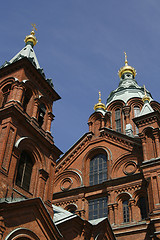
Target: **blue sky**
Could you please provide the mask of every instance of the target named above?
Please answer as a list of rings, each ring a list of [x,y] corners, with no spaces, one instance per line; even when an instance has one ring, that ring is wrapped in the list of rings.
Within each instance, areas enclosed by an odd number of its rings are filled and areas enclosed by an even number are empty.
[[[119,79],[117,73],[120,67],[124,66],[124,51],[127,51],[129,65],[133,66],[137,71],[136,79],[139,85],[145,84],[147,89],[151,92],[154,100],[159,101],[160,71],[160,0],[76,0],[18,1],[1,2],[0,27],[1,36],[0,41],[0,64],[2,65],[6,60],[10,60],[17,52],[23,48],[25,36],[29,34],[31,30],[30,23],[35,23],[38,29],[36,36],[38,40],[38,44],[34,48],[40,65],[44,70],[47,78],[52,78],[56,90],[62,99],[54,104],[53,111],[55,118],[52,125],[52,133],[54,137],[55,144],[64,152],[70,147],[88,130],[87,122],[89,117],[93,112],[94,105],[98,100],[98,91],[102,91],[102,100],[105,104],[107,98],[111,91],[118,87]]]

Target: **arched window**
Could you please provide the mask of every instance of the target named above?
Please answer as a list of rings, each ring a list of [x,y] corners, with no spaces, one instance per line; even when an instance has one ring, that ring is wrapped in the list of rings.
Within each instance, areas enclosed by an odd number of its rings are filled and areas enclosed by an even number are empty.
[[[23,100],[23,108],[25,112],[27,108],[27,106],[30,100],[32,95],[32,91],[29,89],[28,88],[25,92]]]
[[[142,220],[147,218],[147,211],[146,202],[146,198],[144,197],[140,197],[138,201],[138,205],[140,209],[141,217]]]
[[[90,182],[90,185],[94,185],[104,182],[106,179],[107,181],[107,160],[106,155],[102,154],[99,154],[97,155],[93,158],[91,159],[90,164],[90,174],[89,178]]]
[[[21,187],[28,191],[29,191],[31,177],[33,165],[33,162],[31,157],[30,154],[29,154],[25,151],[24,150],[21,154],[18,166],[18,168],[16,180],[16,184]]]
[[[124,223],[129,222],[129,211],[128,200],[124,200],[122,203],[123,209],[123,221]]]
[[[2,89],[3,95],[2,107],[4,107],[4,106],[7,102],[9,94],[10,94],[11,86],[12,85],[8,85],[6,86]]]
[[[46,107],[42,102],[39,107],[38,114],[38,122],[40,127],[43,125],[45,113],[46,113]]]
[[[139,106],[134,106],[134,117],[138,117],[140,113],[140,109]],[[136,127],[138,126],[135,126],[136,134],[140,133],[139,132],[138,128]]]
[[[121,126],[121,114],[120,109],[116,109],[115,114],[115,118],[116,130],[117,132],[121,132],[122,131]]]
[[[98,219],[98,218],[107,217],[108,213],[107,198],[108,197],[103,197],[105,198],[101,198],[90,200],[89,201],[89,220]]]

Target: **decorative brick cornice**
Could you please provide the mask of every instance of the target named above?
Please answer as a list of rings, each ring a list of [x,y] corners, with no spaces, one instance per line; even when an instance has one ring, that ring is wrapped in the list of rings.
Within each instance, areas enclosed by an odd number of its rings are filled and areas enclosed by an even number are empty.
[[[153,112],[145,115],[143,115],[139,117],[137,117],[133,119],[134,123],[137,123],[135,124],[139,127],[142,127],[146,125],[152,124],[156,122],[158,122],[160,126],[159,118],[160,120],[160,113],[156,111]]]
[[[101,137],[103,137],[107,139],[108,141],[113,142],[119,144],[124,147],[131,148],[132,150],[132,148],[135,144],[139,146],[141,146],[140,140],[138,139],[133,138],[123,134],[107,128],[102,128],[101,130],[100,128]]]
[[[57,164],[56,172],[60,172],[58,171],[61,170],[67,167],[70,163],[74,161],[74,160],[82,151],[86,146],[91,139],[92,139],[93,134],[94,133],[90,132],[86,134],[82,137],[77,145],[73,146],[73,148],[64,155],[59,161],[60,161],[59,164]]]

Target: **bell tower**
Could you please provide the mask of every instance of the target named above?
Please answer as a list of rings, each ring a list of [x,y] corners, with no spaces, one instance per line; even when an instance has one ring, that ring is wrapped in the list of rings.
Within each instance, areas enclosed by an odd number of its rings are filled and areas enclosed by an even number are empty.
[[[39,64],[35,53],[33,49],[37,42],[35,34],[35,24],[30,34],[25,39],[25,47],[8,62],[5,62],[0,69],[0,180],[0,198],[25,198],[23,199],[39,197],[44,201],[50,213],[52,213],[51,202],[52,198],[55,168],[56,160],[62,152],[55,146],[50,130],[52,121],[54,117],[52,110],[53,102],[59,100],[60,97],[55,90],[51,79],[47,79],[43,71]]]

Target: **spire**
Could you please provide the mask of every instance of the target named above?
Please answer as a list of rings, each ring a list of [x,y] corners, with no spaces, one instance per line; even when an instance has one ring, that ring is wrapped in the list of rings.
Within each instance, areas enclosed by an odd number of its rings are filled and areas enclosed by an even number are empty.
[[[136,72],[136,70],[132,67],[128,65],[127,55],[126,52],[124,52],[125,56],[125,66],[124,66],[121,68],[120,69],[118,72],[120,78],[121,80],[122,75],[127,72],[131,73],[135,78]]]
[[[35,46],[38,41],[37,40],[35,36],[35,29],[37,31],[36,25],[35,24],[31,24],[32,26],[33,27],[31,32],[30,35],[27,35],[24,41],[25,41],[26,45],[31,44],[33,48],[34,45]]]
[[[94,105],[94,109],[95,111],[100,110],[101,110],[105,111],[106,109],[105,103],[104,105],[101,101],[101,93],[99,90],[99,96],[98,103]]]
[[[38,42],[35,36],[35,29],[37,32],[36,25],[34,24],[32,24],[33,30],[32,28],[31,34],[26,36],[25,40],[24,40],[26,44],[24,48],[17,53],[9,62],[6,61],[1,67],[1,68],[6,67],[6,66],[11,64],[25,57],[29,59],[28,60],[42,73],[40,74],[44,74],[42,69],[41,69],[39,64],[35,53],[33,48],[36,44]]]

